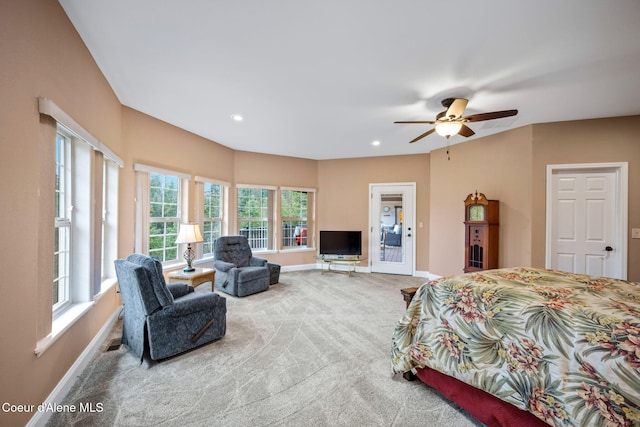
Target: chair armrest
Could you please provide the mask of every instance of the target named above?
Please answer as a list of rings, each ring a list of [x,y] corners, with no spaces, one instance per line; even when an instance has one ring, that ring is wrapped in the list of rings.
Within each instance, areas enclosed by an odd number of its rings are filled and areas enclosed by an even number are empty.
[[[214,261],[214,267],[215,269],[223,272],[227,272],[232,268],[236,267],[233,263],[229,263],[224,261],[219,260],[215,260],[217,261]]]
[[[188,315],[197,312],[207,310],[211,310],[222,305],[226,306],[226,300],[218,294],[212,293],[203,294],[197,293],[192,293],[176,301],[171,306],[166,308],[172,316],[177,317]]]
[[[190,285],[185,283],[171,283],[166,285],[168,289],[175,299],[180,298],[192,292],[194,292],[194,288]]]
[[[268,262],[266,259],[254,256],[253,255],[250,259],[249,265],[251,266],[258,267],[266,267]]]

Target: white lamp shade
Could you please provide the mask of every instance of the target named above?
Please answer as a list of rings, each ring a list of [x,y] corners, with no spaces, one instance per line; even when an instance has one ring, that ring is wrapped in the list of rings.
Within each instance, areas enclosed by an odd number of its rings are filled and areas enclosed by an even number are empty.
[[[177,235],[176,243],[189,243],[202,242],[203,238],[200,232],[198,224],[181,224],[179,230],[178,237]]]
[[[436,125],[436,131],[439,135],[444,136],[451,136],[457,134],[460,130],[463,124],[459,122],[443,122]]]

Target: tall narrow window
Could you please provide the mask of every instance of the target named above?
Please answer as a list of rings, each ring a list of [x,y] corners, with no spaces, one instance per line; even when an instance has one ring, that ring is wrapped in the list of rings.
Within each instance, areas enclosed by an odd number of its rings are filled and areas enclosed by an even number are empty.
[[[280,215],[281,223],[281,248],[306,247],[310,242],[309,236],[313,235],[313,223],[308,220],[313,217],[313,211],[314,191],[308,190],[281,189]]]
[[[274,189],[263,187],[250,187],[238,186],[237,193],[238,231],[240,235],[246,236],[252,249],[257,250],[269,250],[273,248],[272,229],[273,231],[273,199]]]
[[[178,231],[179,220],[180,186],[180,179],[175,176],[164,175],[157,173],[151,173],[149,192],[150,196],[149,211],[149,256],[155,257],[161,261],[173,260],[177,260],[177,248],[176,239]]]
[[[51,100],[38,97],[38,107],[40,114],[54,119],[56,123],[55,154],[50,160],[54,167],[54,199],[53,216],[53,236],[52,307],[43,323],[51,326],[47,336],[40,336],[35,351],[38,355],[45,351],[65,331],[68,326],[90,309],[94,300],[104,291],[115,284],[115,271],[103,268],[107,265],[112,265],[116,255],[118,235],[115,202],[118,198],[118,174],[123,162],[106,144],[98,140]],[[103,216],[105,210],[113,212],[110,217]]]
[[[72,208],[71,201],[72,197],[71,174],[71,141],[69,137],[58,132],[56,136],[55,179],[55,209],[54,262],[53,293],[53,310],[54,314],[64,309],[70,302],[70,273],[71,251],[71,216]]]
[[[101,276],[103,283],[110,278],[115,278],[115,270],[113,261],[118,257],[117,237],[118,233],[118,196],[119,168],[117,164],[107,159],[103,159],[102,204],[102,214],[101,218],[102,222],[102,243]]]
[[[180,222],[189,222],[183,215],[188,211],[188,186],[191,179],[191,175],[137,163],[133,165],[136,173],[136,188],[135,251],[144,254],[154,257],[164,263],[168,262],[177,261],[182,258],[176,242]]]
[[[223,186],[219,184],[215,184],[208,182],[203,182],[204,189],[203,208],[203,253],[205,256],[213,254],[213,244],[214,240],[221,236],[222,232],[223,208]]]

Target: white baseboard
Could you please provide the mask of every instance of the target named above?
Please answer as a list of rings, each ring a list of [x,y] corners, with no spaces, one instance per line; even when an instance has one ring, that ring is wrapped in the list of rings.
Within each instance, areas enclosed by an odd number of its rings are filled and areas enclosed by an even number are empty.
[[[122,306],[118,306],[111,316],[77,359],[43,403],[43,405],[59,403],[63,401],[65,397],[102,344],[107,338],[109,333],[115,324],[122,309]],[[52,414],[51,412],[47,412],[37,411],[26,425],[26,427],[33,427],[44,426],[47,422]]]
[[[282,272],[300,271],[305,270],[309,270],[316,269],[316,264],[303,264],[299,265],[287,266],[282,266],[281,269]]]
[[[427,271],[416,271],[414,275],[416,277],[423,277],[428,279],[429,280],[434,280],[442,277],[443,276],[436,275],[431,273]]]
[[[281,266],[281,272],[287,272],[309,270],[323,270],[323,265],[319,263],[314,264],[306,264],[286,266]],[[438,275],[431,273],[427,271],[417,271],[412,275],[415,277],[423,277],[429,280],[433,280],[443,277]],[[356,272],[363,273],[371,273],[371,270],[369,266],[356,266]],[[333,269],[340,271],[348,271],[350,267],[346,266],[335,265]]]

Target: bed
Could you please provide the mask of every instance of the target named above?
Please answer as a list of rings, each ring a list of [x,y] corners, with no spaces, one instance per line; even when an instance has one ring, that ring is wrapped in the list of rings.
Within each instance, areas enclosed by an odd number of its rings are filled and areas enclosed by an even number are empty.
[[[470,273],[433,280],[419,287],[392,336],[392,368],[395,373],[415,372],[418,377],[461,406],[487,426],[553,425],[561,426],[623,426],[640,425],[640,283],[531,268],[509,268]]]

